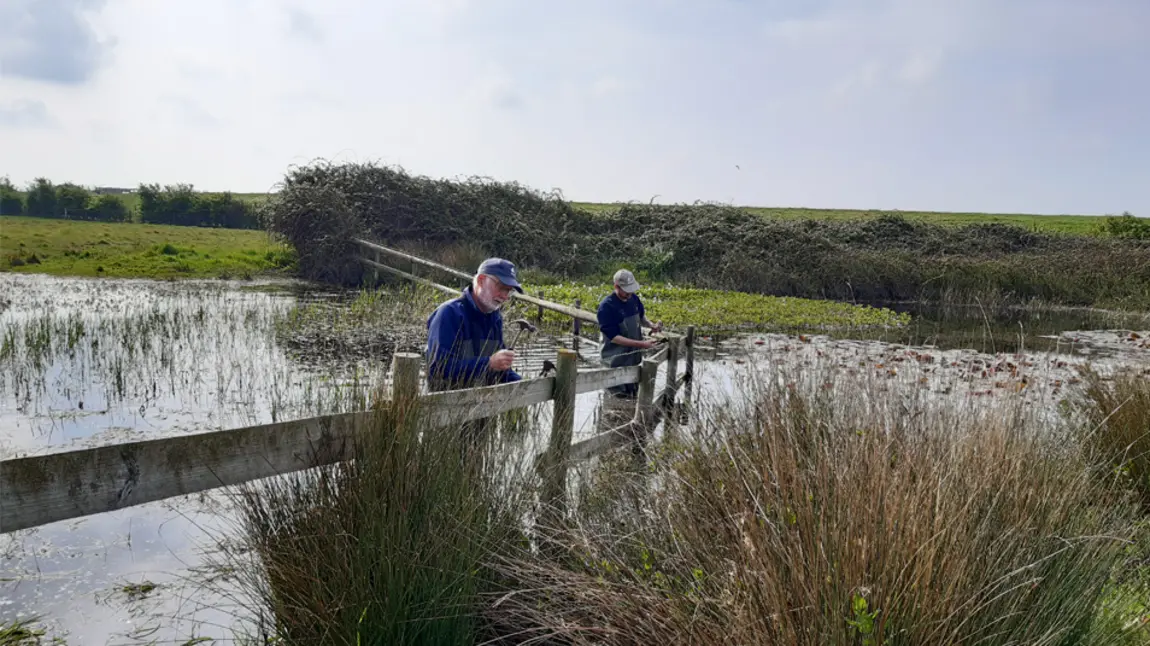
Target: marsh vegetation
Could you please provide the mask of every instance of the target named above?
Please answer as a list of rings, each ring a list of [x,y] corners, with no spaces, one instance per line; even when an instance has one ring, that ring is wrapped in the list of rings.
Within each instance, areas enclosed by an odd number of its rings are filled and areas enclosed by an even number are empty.
[[[0,456],[12,456],[359,410],[375,403],[392,353],[422,351],[427,315],[445,294],[388,280],[376,286],[351,258],[350,237],[360,234],[467,270],[492,253],[517,260],[530,292],[593,310],[619,264],[638,270],[649,315],[676,330],[696,324],[700,343],[691,410],[658,426],[646,446],[580,461],[571,471],[568,506],[553,510],[540,500],[533,460],[547,443],[551,408],[541,405],[495,419],[479,437],[422,424],[418,411],[381,409],[352,462],[0,536],[0,640],[231,641],[349,645],[399,643],[1148,644],[1150,449],[1150,294],[1146,243],[1133,235],[1084,237],[985,222],[943,227],[911,216],[809,219],[715,205],[620,205],[594,210],[512,184],[432,181],[385,168],[320,164],[295,170],[259,214],[274,233],[61,221],[42,231],[26,219],[3,218],[3,250],[13,272],[0,273]],[[571,341],[570,320],[547,312],[515,366],[527,375]],[[601,432],[611,404],[596,392],[577,397],[575,440]],[[69,278],[42,273],[170,277],[181,281]],[[534,319],[535,306],[519,303],[504,316]],[[584,368],[595,365],[595,348],[583,340]],[[298,270],[310,283],[278,276]]]
[[[919,643],[931,636],[958,636],[950,643],[997,643],[1000,633],[1038,642],[1138,644],[1146,558],[1137,439],[1145,434],[1146,412],[1132,406],[1150,363],[1138,332],[1050,329],[1062,347],[1025,350],[893,344],[877,338],[897,329],[869,326],[839,332],[827,325],[805,329],[701,330],[716,351],[699,353],[695,415],[684,424],[661,427],[641,462],[626,451],[581,463],[573,475],[569,513],[544,531],[527,522],[541,514],[530,460],[546,441],[550,409],[543,406],[498,423],[484,460],[462,471],[450,427],[420,443],[394,419],[382,416],[362,462],[86,519],[71,528],[51,526],[5,538],[2,579],[11,604],[0,617],[38,614],[65,639],[76,636],[84,617],[135,617],[135,629],[108,626],[99,630],[137,639],[276,635],[290,643],[353,643],[473,643],[492,638],[570,643],[705,640],[723,630],[763,643],[848,643],[874,635],[875,643]],[[7,275],[13,298],[0,316],[4,353],[5,455],[295,418],[368,406],[393,351],[419,351],[427,308],[445,297],[425,290],[344,291],[286,282],[106,281]],[[594,434],[603,403],[592,393],[579,396],[576,440]],[[557,320],[525,348],[532,358],[551,357],[570,328]],[[118,592],[143,582],[156,586],[138,599]],[[1051,616],[1041,628],[1012,616]],[[81,615],[68,606],[87,594]]]

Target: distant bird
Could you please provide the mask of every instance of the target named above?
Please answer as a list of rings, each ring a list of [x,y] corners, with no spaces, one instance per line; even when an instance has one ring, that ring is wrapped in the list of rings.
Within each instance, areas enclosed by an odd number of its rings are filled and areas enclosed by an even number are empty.
[[[735,167],[736,169],[741,170],[740,166],[736,164]]]

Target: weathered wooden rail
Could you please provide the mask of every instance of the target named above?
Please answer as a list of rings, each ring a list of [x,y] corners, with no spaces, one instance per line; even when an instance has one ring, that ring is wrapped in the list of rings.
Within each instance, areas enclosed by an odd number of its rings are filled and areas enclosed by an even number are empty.
[[[457,296],[461,294],[462,290],[392,267],[382,262],[381,255],[386,255],[448,274],[469,284],[474,276],[451,267],[369,241],[357,238],[353,241],[360,247],[361,253],[356,258],[366,266]],[[582,309],[578,300],[573,307],[545,299],[541,291],[537,297],[524,293],[512,292],[512,299],[534,304],[538,309],[537,319],[542,319],[544,310],[550,310],[571,317],[573,347],[577,352],[580,340],[599,346],[595,338],[582,335],[582,323],[598,325],[597,315]]]
[[[0,534],[312,468],[353,458],[355,435],[371,428],[374,411],[368,410],[207,433],[125,443],[0,461]],[[486,387],[421,394],[421,355],[404,353],[394,355],[383,406],[415,398],[428,423],[449,426],[551,401],[554,405],[549,447],[537,460],[548,497],[562,496],[568,462],[586,458],[646,437],[673,406],[679,389],[692,382],[695,331],[688,327],[686,336],[668,335],[665,347],[645,358],[640,366],[579,371],[574,350],[558,350],[555,375]],[[572,444],[576,395],[625,384],[639,384],[634,417],[620,427]],[[667,363],[664,387],[656,394],[656,372],[660,363]],[[679,376],[676,364],[681,353],[685,353],[685,372]]]

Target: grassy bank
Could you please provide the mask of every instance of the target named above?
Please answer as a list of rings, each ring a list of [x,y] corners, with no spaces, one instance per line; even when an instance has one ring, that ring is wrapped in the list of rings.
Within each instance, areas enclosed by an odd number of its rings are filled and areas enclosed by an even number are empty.
[[[421,427],[418,410],[384,412],[364,439],[355,464],[248,489],[242,505],[247,536],[226,564],[243,573],[241,581],[261,601],[251,633],[287,644],[442,644],[514,643],[581,644],[989,644],[1131,645],[1147,643],[1144,515],[1130,482],[1114,478],[1109,452],[1126,440],[1104,441],[1090,422],[1053,427],[1019,409],[975,415],[882,392],[882,384],[853,381],[809,389],[744,382],[745,406],[701,404],[694,430],[649,449],[638,463],[625,453],[601,460],[576,490],[566,514],[543,514],[530,472],[506,472],[517,430],[499,424],[480,436]],[[551,518],[552,522],[528,530],[523,518]],[[486,445],[485,451],[463,443],[465,436]]]
[[[59,275],[148,278],[250,277],[259,274],[291,271],[295,255],[290,248],[275,242],[265,232],[129,223],[104,223],[0,216],[0,271],[32,272]]]

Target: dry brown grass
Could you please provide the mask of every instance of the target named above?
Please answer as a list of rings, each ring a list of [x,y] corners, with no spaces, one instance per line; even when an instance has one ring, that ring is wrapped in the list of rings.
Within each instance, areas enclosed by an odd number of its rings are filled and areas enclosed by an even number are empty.
[[[703,426],[703,434],[660,459],[656,475],[608,469],[566,538],[568,561],[557,563],[506,557],[497,564],[518,587],[492,612],[505,631],[548,636],[548,643],[597,644],[1036,644],[1135,643],[1147,637],[1099,621],[1112,599],[1109,586],[1134,536],[1135,512],[1114,484],[1096,479],[1085,451],[1013,416],[989,416],[970,423],[923,410],[899,414],[888,408],[837,407],[833,400],[808,400],[784,389],[760,391],[750,411],[715,410]]]
[[[341,473],[256,491],[243,504],[258,568],[248,568],[254,590],[263,590],[268,627],[287,643],[776,644],[1143,644],[1150,635],[1133,620],[1148,612],[1127,576],[1142,511],[1123,482],[1098,470],[1093,447],[1072,424],[1040,423],[1023,409],[954,409],[926,398],[911,402],[862,382],[821,390],[821,376],[785,385],[750,384],[744,405],[705,401],[695,430],[653,446],[644,460],[622,452],[604,460],[574,497],[573,511],[557,524],[526,533],[520,523],[533,490],[527,481],[476,478],[507,459],[493,452],[480,470],[461,468],[458,443],[451,434],[416,434],[383,416],[356,463]]]
[[[1093,448],[1100,452],[1102,459],[1114,469],[1116,474],[1139,494],[1146,510],[1150,512],[1150,379],[1141,374],[1124,372],[1106,380],[1094,372],[1088,372],[1086,393],[1089,403],[1090,432],[1087,438]]]

